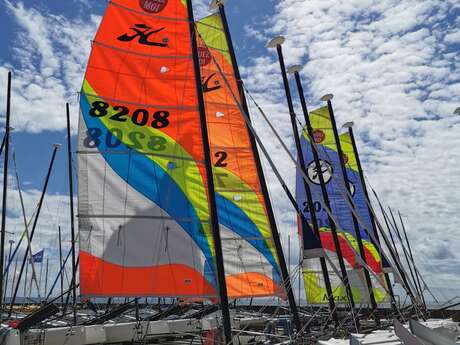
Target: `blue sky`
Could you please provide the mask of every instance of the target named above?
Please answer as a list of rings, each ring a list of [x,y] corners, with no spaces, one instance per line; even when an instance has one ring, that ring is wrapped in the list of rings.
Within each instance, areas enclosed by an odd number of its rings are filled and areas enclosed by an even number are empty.
[[[416,0],[338,0],[312,1],[290,0],[228,0],[227,12],[245,84],[273,121],[293,151],[294,147],[275,53],[265,48],[268,39],[276,35],[285,35],[287,39],[284,49],[288,64],[305,65],[302,75],[310,108],[318,105],[321,94],[333,92],[338,122],[354,121],[367,177],[385,201],[401,211],[407,220],[410,235],[422,270],[437,289],[450,285],[460,284],[459,256],[460,236],[456,225],[460,220],[460,187],[456,180],[460,173],[460,119],[451,114],[460,105],[459,52],[460,46],[459,21],[460,6],[456,1]],[[13,107],[14,142],[18,159],[18,168],[30,217],[45,175],[53,143],[65,143],[65,101],[72,103],[73,129],[77,119],[77,97],[92,39],[105,6],[105,1],[72,0],[66,1],[14,1],[0,0],[0,42],[3,48],[0,52],[0,102],[5,105],[6,69],[14,70]],[[59,222],[68,233],[66,175],[67,171],[65,150],[61,149],[49,189],[37,247],[47,247],[56,255],[56,228]],[[285,178],[294,189],[294,169],[253,108],[255,125]],[[292,239],[292,253],[297,251],[295,216],[284,197],[274,199],[278,221],[284,230],[284,243],[289,235]],[[21,228],[17,197],[11,195],[9,224],[18,233]],[[281,188],[268,171],[272,195],[282,195]],[[196,0],[197,17],[206,14],[205,1]],[[460,293],[443,291],[439,294],[454,295]],[[4,106],[0,106],[0,115],[4,117]],[[298,260],[293,253],[292,263]]]

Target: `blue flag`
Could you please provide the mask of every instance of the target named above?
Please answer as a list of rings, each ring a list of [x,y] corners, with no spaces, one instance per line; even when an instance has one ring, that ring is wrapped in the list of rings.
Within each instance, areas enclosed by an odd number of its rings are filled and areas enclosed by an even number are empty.
[[[36,252],[38,253],[32,255],[32,261],[35,263],[42,263],[43,261],[44,253],[44,249],[40,250],[42,251]]]

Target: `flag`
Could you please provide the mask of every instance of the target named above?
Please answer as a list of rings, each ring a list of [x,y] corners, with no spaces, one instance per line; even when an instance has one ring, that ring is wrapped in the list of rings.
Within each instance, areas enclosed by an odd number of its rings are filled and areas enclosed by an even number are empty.
[[[42,251],[36,252],[38,253],[32,255],[32,259],[33,263],[42,263],[43,261],[44,253],[44,249],[40,250]]]

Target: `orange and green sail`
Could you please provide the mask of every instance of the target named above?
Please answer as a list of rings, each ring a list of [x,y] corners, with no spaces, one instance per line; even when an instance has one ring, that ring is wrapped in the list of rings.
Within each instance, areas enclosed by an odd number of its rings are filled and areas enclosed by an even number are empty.
[[[241,104],[242,102],[239,92],[228,44],[224,30],[221,15],[217,13],[200,20],[197,24],[201,72],[211,153],[213,160],[213,171],[218,212],[224,251],[224,263],[227,276],[227,288],[231,297],[257,297],[277,295],[284,295],[278,258],[272,236],[272,231],[267,212],[267,203],[262,192],[261,182],[256,163],[255,148],[250,139],[250,133],[239,107],[234,98]]]
[[[209,89],[197,90],[187,3],[182,0],[112,0],[109,4],[94,41],[80,96],[80,111],[78,162],[79,184],[80,274],[80,288],[83,296],[158,296],[212,298],[217,297],[217,290],[214,245],[210,227],[210,212],[205,167],[204,147],[199,108],[199,91],[205,94],[207,122],[214,167],[213,171],[229,296],[233,298],[263,296],[281,294],[279,269],[254,160],[254,153],[244,121],[235,104],[231,104],[228,91],[216,75],[206,74],[202,82]],[[212,43],[223,40],[224,35],[211,40],[203,31],[204,40],[199,47],[202,73],[212,72],[214,61],[208,62],[212,54],[229,76],[230,82],[236,87],[227,53]],[[208,18],[201,23],[214,24],[218,33],[221,28]]]
[[[80,269],[81,294],[91,296],[156,296],[213,297],[217,295],[213,243],[211,231],[200,117],[188,14],[185,2],[180,0],[116,0],[110,1],[94,41],[80,97],[79,153],[78,158],[79,187]]]

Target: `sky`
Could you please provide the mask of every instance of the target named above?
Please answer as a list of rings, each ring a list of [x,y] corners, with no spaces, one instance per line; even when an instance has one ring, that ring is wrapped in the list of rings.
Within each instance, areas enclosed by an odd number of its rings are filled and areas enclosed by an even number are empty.
[[[423,275],[439,299],[444,300],[460,295],[460,251],[460,182],[460,116],[452,114],[460,104],[460,4],[453,0],[227,0],[226,8],[238,60],[246,87],[268,115],[293,153],[295,149],[276,53],[265,46],[272,37],[282,35],[287,38],[283,47],[287,65],[300,64],[309,109],[321,106],[320,98],[323,94],[334,93],[333,102],[338,124],[353,121],[362,161],[368,181],[386,204],[402,212],[416,260]],[[13,91],[12,104],[13,148],[28,220],[32,215],[38,201],[54,143],[66,143],[65,101],[71,103],[72,129],[76,135],[78,113],[77,94],[80,89],[93,38],[106,5],[103,0],[26,0],[22,1],[0,0],[0,120],[4,123],[7,70],[13,71]],[[55,277],[58,251],[57,228],[62,227],[65,253],[69,247],[69,211],[66,151],[65,145],[59,151],[37,228],[34,252],[44,248],[50,263],[50,276]],[[299,251],[294,213],[268,165],[264,162],[283,243],[294,271]],[[251,113],[257,131],[291,189],[295,191],[295,168],[267,128],[254,106],[250,103]],[[14,165],[11,160],[8,205],[8,231],[15,233],[7,237],[15,239],[24,227]],[[194,0],[196,18],[208,15],[207,0]],[[295,87],[291,84],[298,117],[302,117]]]

